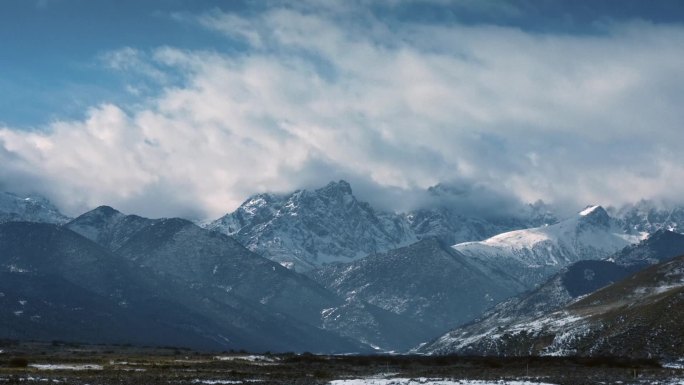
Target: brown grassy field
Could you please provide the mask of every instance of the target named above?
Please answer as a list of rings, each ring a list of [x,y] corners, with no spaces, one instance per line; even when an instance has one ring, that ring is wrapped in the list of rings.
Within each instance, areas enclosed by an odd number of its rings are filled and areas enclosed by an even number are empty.
[[[88,384],[92,385],[127,384],[153,385],[158,384],[326,384],[336,379],[381,378],[433,378],[499,381],[504,380],[525,380],[557,384],[608,384],[620,381],[624,384],[649,384],[684,377],[683,370],[663,368],[655,361],[645,360],[638,361],[614,358],[551,358],[527,357],[511,358],[396,356],[381,355],[373,356],[324,356],[309,354],[251,354],[244,352],[202,353],[174,347],[162,348],[123,346],[82,345],[56,342],[50,343],[20,343],[3,340],[0,344],[0,383],[13,384]]]

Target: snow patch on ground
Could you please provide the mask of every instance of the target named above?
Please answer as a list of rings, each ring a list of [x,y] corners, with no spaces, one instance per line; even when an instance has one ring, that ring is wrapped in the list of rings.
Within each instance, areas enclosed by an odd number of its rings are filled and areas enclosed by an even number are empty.
[[[232,355],[228,356],[215,356],[214,359],[221,361],[237,361],[258,362],[267,362],[271,363],[276,361],[275,357],[270,357],[262,355]]]
[[[662,367],[666,368],[675,369],[684,369],[684,358],[683,358],[674,362],[670,362],[662,363]]]
[[[194,384],[205,384],[209,385],[224,384],[242,384],[246,382],[249,383],[259,382],[264,381],[259,379],[236,380],[208,380],[196,379],[191,382]]]
[[[102,370],[104,366],[95,364],[30,364],[29,367],[41,370],[74,370],[78,371],[85,370]]]
[[[504,380],[492,381],[475,380],[455,379],[412,378],[392,378],[388,379],[370,378],[364,378],[362,379],[357,379],[339,380],[331,381],[328,385],[554,385],[547,383],[515,380],[511,381]]]

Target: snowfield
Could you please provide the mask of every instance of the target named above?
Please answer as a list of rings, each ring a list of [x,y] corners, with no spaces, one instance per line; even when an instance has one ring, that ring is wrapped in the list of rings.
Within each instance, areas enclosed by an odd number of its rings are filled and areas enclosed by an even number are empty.
[[[103,370],[103,366],[95,364],[34,364],[30,364],[29,367],[41,370],[72,370],[76,371],[91,370]]]
[[[627,246],[637,243],[646,237],[647,233],[625,232],[618,221],[610,217],[601,206],[593,206],[574,216],[552,225],[503,233],[479,242],[466,242],[451,246],[459,252],[490,267],[503,269],[513,276],[517,277],[530,289],[541,283],[564,267],[580,260],[597,260],[605,258]]]
[[[271,363],[277,360],[274,358],[262,355],[231,355],[229,356],[215,356],[214,359],[220,361],[232,361],[239,360],[237,361],[258,362],[267,362]]]
[[[367,378],[363,379],[337,380],[329,382],[330,385],[554,385],[552,384],[539,382],[521,381],[515,380],[511,381],[505,380],[491,381],[456,379],[407,378],[394,378],[388,379]]]

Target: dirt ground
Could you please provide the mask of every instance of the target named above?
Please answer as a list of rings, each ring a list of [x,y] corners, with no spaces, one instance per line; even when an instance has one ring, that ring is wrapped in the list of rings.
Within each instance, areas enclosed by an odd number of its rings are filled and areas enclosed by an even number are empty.
[[[348,379],[415,378],[469,380],[485,380],[504,384],[508,381],[540,382],[563,385],[604,384],[671,384],[684,383],[684,370],[660,367],[657,361],[610,358],[574,358],[529,357],[509,358],[397,356],[380,355],[374,356],[334,356],[307,354],[282,354],[234,352],[197,352],[179,348],[145,348],[126,346],[81,345],[56,342],[48,343],[18,343],[10,341],[0,341],[0,384],[87,384],[91,385],[132,384],[150,385],[159,384],[284,384],[291,385],[327,384],[333,380]]]

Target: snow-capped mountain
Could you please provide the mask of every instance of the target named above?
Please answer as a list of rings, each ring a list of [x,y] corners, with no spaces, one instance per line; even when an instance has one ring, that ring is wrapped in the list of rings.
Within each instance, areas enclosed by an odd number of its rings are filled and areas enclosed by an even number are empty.
[[[531,319],[517,320],[504,326],[482,329],[480,333],[471,333],[463,328],[441,337],[422,350],[435,354],[453,353],[495,355],[569,355],[624,356],[640,358],[658,358],[675,361],[684,355],[684,336],[680,330],[684,317],[684,255],[670,261],[658,264],[602,289],[558,310]]]
[[[453,209],[446,207],[414,210],[404,216],[418,239],[435,238],[447,244],[455,244],[470,241],[479,241],[504,232],[544,225],[549,223],[533,219],[525,219],[518,217],[483,218],[472,216],[466,216]]]
[[[300,271],[309,270],[327,263],[354,260],[372,253],[399,247],[417,241],[416,237],[403,217],[399,215],[374,210],[368,203],[358,201],[353,195],[350,185],[343,180],[313,191],[299,190],[287,195],[259,194],[250,198],[235,211],[209,224],[207,228],[233,236],[251,250],[267,258]]]
[[[657,205],[654,201],[642,200],[634,204],[628,204],[623,206],[618,209],[612,207],[610,210],[611,215],[620,220],[625,230],[635,232],[645,232],[652,233],[658,230],[663,229],[678,232],[684,232],[684,206],[675,206],[665,207]]]
[[[561,309],[579,298],[623,279],[633,273],[642,270],[651,265],[668,261],[677,256],[684,254],[684,235],[664,230],[660,230],[638,244],[626,247],[605,260],[590,260],[575,262],[535,289],[500,303],[481,317],[478,321],[461,327],[441,337],[433,343],[422,348],[424,352],[439,353],[478,354],[496,354],[496,349],[501,343],[498,339],[503,334],[492,331],[514,329],[516,325],[533,324],[536,320]]]
[[[443,245],[437,239],[425,239],[414,244],[382,253],[374,254],[360,260],[344,264],[331,265],[306,273],[315,280],[345,298],[362,300],[394,313],[409,317],[422,323],[434,333],[439,333],[457,325],[474,319],[485,310],[501,300],[524,290],[524,286],[501,270],[486,270],[478,263],[469,259],[447,245]]]
[[[549,276],[571,263],[581,260],[592,260],[604,258],[619,250],[644,238],[648,234],[642,233],[635,234],[625,232],[617,221],[611,218],[601,206],[590,206],[576,215],[553,225],[503,233],[480,242],[468,242],[455,245],[454,249],[489,266],[496,266],[518,277],[530,287],[542,282]]]
[[[21,196],[7,192],[0,192],[0,223],[15,221],[22,221],[61,224],[66,222],[70,219],[62,214],[50,201],[43,197],[36,195]]]
[[[206,227],[235,237],[251,250],[282,264],[303,271],[335,262],[347,262],[375,253],[407,245],[420,239],[437,238],[446,243],[451,244],[466,241],[478,241],[502,232],[556,223],[556,219],[549,207],[540,202],[521,207],[519,212],[483,217],[473,213],[464,213],[461,208],[448,204],[456,198],[448,187],[439,185],[428,188],[428,195],[434,198],[434,204],[402,214],[390,213],[373,209],[370,205],[355,198],[350,185],[344,181],[338,181],[316,190],[298,190],[291,194],[260,194],[250,197],[236,211],[210,223]]]
[[[454,200],[458,200],[459,191],[454,191],[447,186],[439,184],[428,189],[428,194],[435,202],[429,207],[419,208],[404,215],[418,239],[437,238],[443,242],[451,245],[464,242],[484,240],[495,235],[510,231],[553,224],[559,222],[549,206],[540,201],[526,205],[521,205],[515,212],[490,213],[485,216],[481,213],[465,212],[459,207],[452,204]]]
[[[661,229],[656,231],[648,236],[649,237],[637,244],[629,246],[623,249],[609,258],[608,260],[620,266],[631,268],[643,268],[670,260],[674,257],[684,254],[684,234],[668,230]]]

